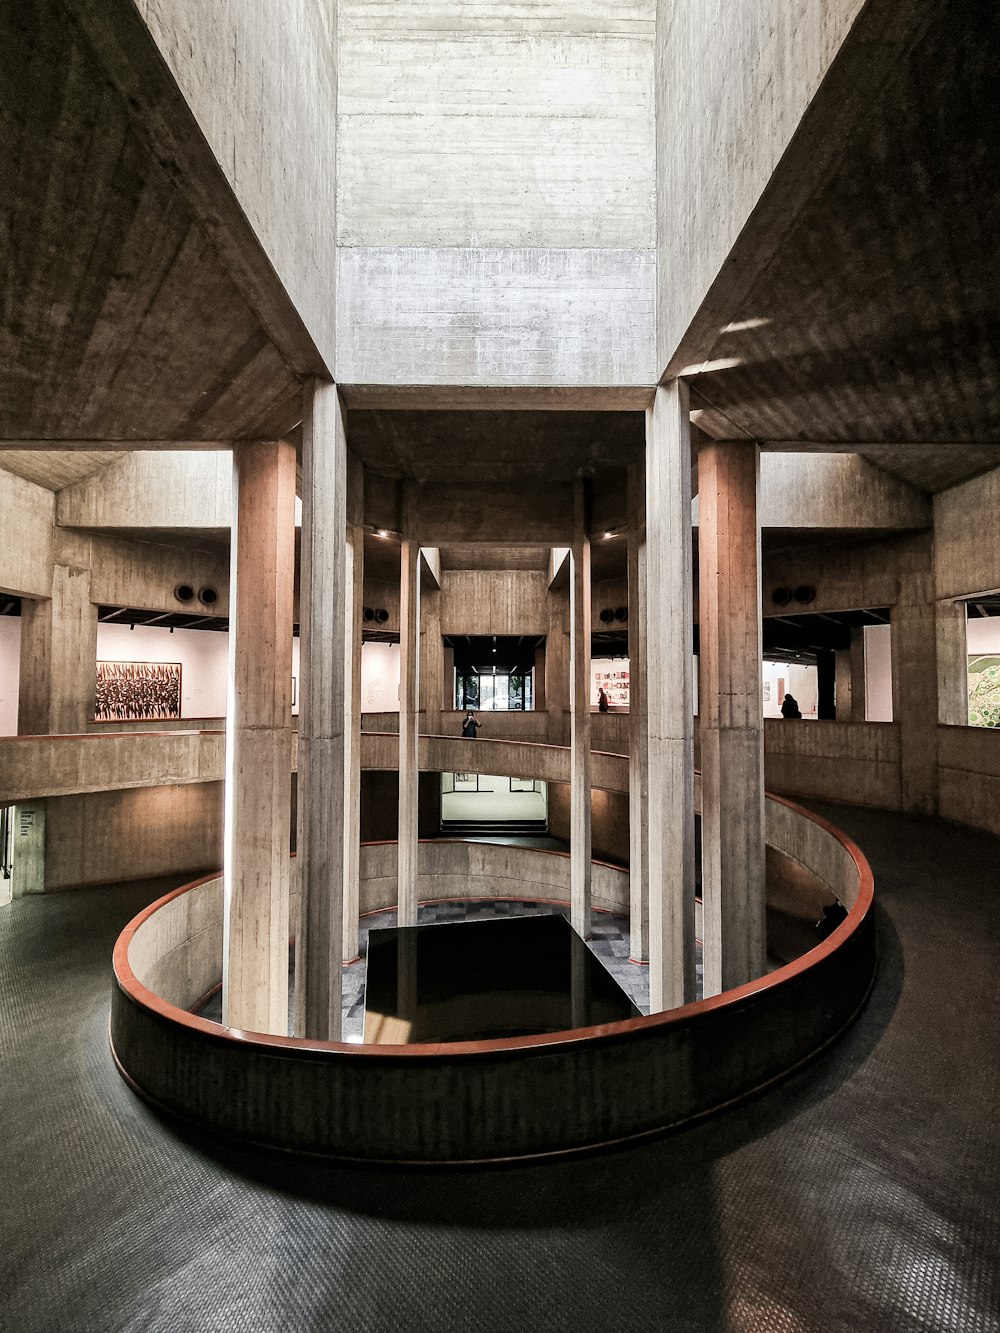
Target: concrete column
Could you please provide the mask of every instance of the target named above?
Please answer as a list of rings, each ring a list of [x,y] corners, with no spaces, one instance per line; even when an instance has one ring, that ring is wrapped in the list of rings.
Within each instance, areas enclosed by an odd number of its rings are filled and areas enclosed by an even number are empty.
[[[361,659],[363,638],[364,564],[363,492],[364,470],[361,461],[347,454],[347,502],[348,520],[347,567],[345,581],[346,606],[345,663],[346,676],[344,877],[343,926],[342,954],[345,962],[354,962],[359,956],[360,861],[361,815],[360,807],[362,698],[361,693]]]
[[[903,810],[932,815],[937,810],[937,782],[938,669],[936,608],[932,600],[913,599],[901,602],[891,608],[891,654],[893,718],[899,727],[901,772],[901,806]]]
[[[766,969],[765,884],[760,582],[760,534],[758,521],[759,451],[753,443],[728,442],[703,444],[699,454],[702,831],[702,892],[704,907],[704,992],[707,997],[762,976]]]
[[[444,695],[444,648],[441,630],[441,594],[439,589],[433,588],[421,593],[421,662],[420,681],[421,707],[423,714],[423,729],[426,734],[441,735],[443,730],[441,714]]]
[[[629,614],[628,631],[630,671],[629,694],[629,736],[630,754],[629,779],[630,882],[630,957],[633,962],[649,962],[648,803],[648,734],[646,624],[647,591],[646,576],[646,480],[644,463],[633,463],[628,468],[628,595]]]
[[[967,610],[964,602],[935,602],[938,706],[938,724],[967,726],[969,721],[968,676]]]
[[[302,522],[300,600],[301,674],[298,785],[299,833],[297,851],[300,902],[295,971],[295,1032],[298,1036],[337,1040],[341,1030],[341,969],[344,907],[345,853],[346,678],[348,653],[346,611],[349,589],[347,573],[347,477],[345,419],[336,386],[312,380],[305,388],[302,457]]]
[[[852,671],[851,648],[837,649],[834,654],[835,716],[838,721],[852,720]]]
[[[95,718],[97,607],[91,603],[90,543],[76,534],[58,535],[56,541],[56,559],[53,569],[51,598],[39,601],[26,599],[22,602],[18,733],[24,735],[81,734]]]
[[[863,627],[852,629],[850,656],[851,654],[851,720],[863,722],[867,720],[867,679],[865,631]]]
[[[562,589],[548,591],[549,620],[545,651],[545,678],[544,695],[547,714],[547,739],[550,744],[566,745],[565,716],[569,703],[568,637],[566,631],[567,600]]]
[[[414,925],[417,919],[419,755],[419,632],[420,618],[419,545],[408,532],[401,544],[399,769],[399,796],[397,865],[399,925]]]
[[[836,720],[837,714],[836,679],[836,664],[835,653],[833,649],[822,648],[817,650],[817,681],[818,687],[817,720]]]
[[[231,1028],[286,1035],[288,1031],[288,919],[291,729],[292,622],[294,581],[296,456],[294,446],[285,442],[254,442],[234,448],[234,487],[230,613],[230,684],[227,727],[225,846],[225,906],[223,972],[223,1022]],[[303,644],[303,662],[308,663],[308,643]]]
[[[648,800],[647,828],[650,995],[651,1013],[671,1008],[695,1000],[695,903],[693,711],[693,603],[690,416],[687,385],[681,380],[659,388],[646,416],[646,592],[644,658],[636,662],[630,649],[631,676],[646,674]]]
[[[571,785],[570,836],[571,919],[573,927],[585,939],[591,936],[591,885],[592,881],[590,703],[591,563],[585,482],[578,480],[575,489],[574,514],[574,540],[571,553],[570,590],[570,749]]]

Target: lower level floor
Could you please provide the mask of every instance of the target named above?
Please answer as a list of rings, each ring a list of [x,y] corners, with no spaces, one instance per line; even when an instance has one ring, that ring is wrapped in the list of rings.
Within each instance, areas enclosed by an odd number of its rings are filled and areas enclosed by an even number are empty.
[[[159,1119],[132,1095],[113,1069],[107,1046],[111,946],[119,930],[138,909],[178,879],[18,899],[0,912],[0,1010],[5,1178],[0,1274],[6,1318],[19,1330],[151,1333],[286,1329],[431,1330],[724,1330],[739,1333],[873,1329],[1000,1333],[1000,1245],[994,1215],[1000,1183],[1000,1009],[995,982],[1000,899],[996,891],[997,838],[928,819],[840,807],[823,811],[860,843],[875,871],[880,961],[874,992],[859,1021],[836,1046],[780,1086],[704,1123],[639,1148],[511,1169],[391,1173],[262,1154],[206,1138]]]

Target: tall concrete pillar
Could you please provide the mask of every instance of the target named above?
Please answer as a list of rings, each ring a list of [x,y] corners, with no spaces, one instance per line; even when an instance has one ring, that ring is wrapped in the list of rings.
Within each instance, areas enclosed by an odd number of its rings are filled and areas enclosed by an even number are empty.
[[[938,703],[938,724],[967,726],[969,722],[968,677],[967,610],[965,603],[937,601],[935,607]]]
[[[934,602],[919,597],[919,585],[927,581],[916,578],[907,593],[912,600],[901,601],[891,608],[891,660],[893,717],[899,728],[901,779],[901,806],[903,810],[932,815],[936,813],[938,786],[938,749],[937,745],[938,701],[937,625]]]
[[[563,589],[551,589],[547,595],[549,616],[545,650],[545,673],[544,696],[547,713],[547,739],[549,744],[566,745],[566,714],[569,704],[569,691],[568,637],[566,632],[567,600]]]
[[[574,538],[571,554],[570,615],[570,750],[571,784],[570,839],[571,919],[574,928],[584,939],[591,936],[591,886],[592,882],[590,698],[591,571],[591,557],[587,518],[586,483],[578,479],[575,489]]]
[[[347,656],[346,605],[348,596],[346,531],[347,453],[343,409],[335,386],[311,380],[304,392],[302,463],[302,525],[300,599],[301,690],[300,694],[298,792],[299,830],[297,855],[300,901],[295,974],[295,1031],[298,1036],[337,1040],[341,1030],[341,974],[345,861],[345,713]]]
[[[399,768],[399,799],[397,865],[398,895],[398,924],[413,925],[417,920],[418,848],[419,740],[419,633],[420,619],[419,544],[408,531],[401,544]]]
[[[646,418],[646,589],[645,630],[637,661],[630,656],[631,677],[645,674],[647,722],[647,828],[650,1012],[672,1008],[695,1000],[695,885],[693,711],[693,603],[690,415],[687,385],[679,380],[658,388]]]
[[[84,536],[57,532],[50,599],[22,601],[18,730],[21,735],[81,734],[95,718],[97,608],[91,601],[90,543]]]
[[[867,687],[865,634],[864,627],[856,627],[851,630],[850,663],[850,711],[848,715],[849,720],[857,722],[865,722],[867,717]]]
[[[837,720],[836,668],[836,655],[834,649],[820,648],[817,652],[817,720]]]
[[[439,588],[432,588],[421,594],[421,649],[420,690],[425,734],[441,735],[443,731],[442,712],[445,691],[444,648],[441,630],[441,594]]]
[[[630,848],[629,874],[630,884],[630,957],[633,962],[649,962],[648,798],[648,735],[646,621],[647,599],[646,566],[646,477],[644,463],[632,463],[628,470],[628,635],[630,670],[629,693],[629,814]]]
[[[835,650],[834,657],[835,718],[839,721],[852,720],[852,671],[851,648]]]
[[[345,669],[347,684],[345,691],[345,800],[343,932],[342,953],[345,962],[354,962],[359,956],[360,867],[360,847],[361,723],[362,719],[361,664],[363,637],[364,561],[363,495],[364,469],[360,461],[349,454],[347,466],[347,506],[348,514],[347,569],[345,581],[346,648]]]
[[[760,533],[758,519],[759,451],[753,443],[730,442],[703,444],[699,454],[699,501],[702,820],[702,892],[704,908],[704,995],[716,994],[763,975],[766,969],[765,884],[760,581]]]
[[[223,987],[223,1021],[228,1027],[264,1033],[288,1034],[288,920],[291,730],[292,625],[294,580],[296,456],[294,446],[285,442],[254,442],[235,447],[230,618],[230,687],[227,722]]]

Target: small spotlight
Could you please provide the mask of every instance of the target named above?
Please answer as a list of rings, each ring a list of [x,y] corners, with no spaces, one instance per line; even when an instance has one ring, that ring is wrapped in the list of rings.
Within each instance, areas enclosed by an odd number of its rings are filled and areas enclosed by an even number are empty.
[[[386,539],[389,537],[389,532],[384,529],[378,529],[376,534],[379,538]]]

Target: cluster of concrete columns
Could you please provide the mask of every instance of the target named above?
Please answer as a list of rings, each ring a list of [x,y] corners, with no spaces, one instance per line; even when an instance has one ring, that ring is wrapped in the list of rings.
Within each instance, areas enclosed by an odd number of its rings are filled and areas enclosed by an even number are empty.
[[[341,962],[357,953],[360,744],[360,601],[364,574],[360,469],[349,471],[342,406],[334,386],[312,384],[304,403],[298,818],[295,1032],[308,1037],[337,1038],[340,1032]],[[291,444],[257,442],[234,450],[235,503],[226,836],[225,1022],[234,1028],[275,1032],[286,1031],[289,876],[288,776],[291,766],[291,645],[294,568],[295,455]],[[694,999],[694,743],[692,655],[691,446],[686,386],[677,382],[660,388],[648,413],[646,458],[629,471],[629,558],[632,682],[631,730],[632,956],[648,962],[654,1011]],[[701,591],[703,877],[706,993],[738,984],[765,970],[763,804],[756,448],[729,444],[704,448],[701,457],[700,587]],[[570,574],[571,915],[577,931],[589,936],[591,919],[590,554],[586,483],[577,483]],[[400,924],[416,922],[418,877],[420,547],[410,519],[405,517],[401,545],[398,900]]]
[[[679,380],[659,387],[647,415],[646,457],[629,468],[631,942],[633,959],[649,963],[652,1010],[688,1003],[695,998],[695,791],[693,637],[695,584],[699,599],[703,943],[706,996],[760,977],[766,969],[764,813],[758,448],[751,442],[705,442],[699,452],[698,575],[694,578],[691,512],[691,429],[686,384]],[[295,1032],[308,1037],[336,1038],[340,1033],[341,961],[357,957],[359,850],[361,604],[364,560],[361,468],[349,465],[341,404],[334,386],[314,384],[306,392],[304,417],[299,750]],[[282,1033],[287,1024],[288,853],[288,778],[291,755],[291,610],[293,602],[295,454],[288,443],[256,443],[236,447],[226,854],[225,1017],[229,1026]],[[591,917],[590,555],[587,486],[576,485],[573,539],[569,554],[569,638],[572,922],[581,935],[589,936]],[[400,924],[414,924],[417,916],[421,597],[419,535],[405,504],[401,551],[398,896]],[[911,625],[945,657],[962,609],[933,625],[904,606],[894,611],[893,628],[900,636]],[[863,644],[836,664],[842,710],[863,717]],[[902,650],[893,656],[910,695],[919,687]],[[921,726],[934,728],[933,677],[918,683],[930,696]],[[546,650],[553,663],[562,650],[562,624]]]
[[[630,477],[629,537],[631,705],[630,786],[633,958],[649,957],[651,1011],[688,1003],[695,998],[695,898],[693,642],[693,558],[691,536],[691,434],[687,386],[676,381],[658,388],[648,413],[644,487],[637,466]],[[705,995],[710,995],[760,976],[766,966],[764,861],[763,744],[761,699],[760,544],[758,517],[759,458],[754,444],[715,443],[702,447],[699,457],[699,571],[702,859]]]

